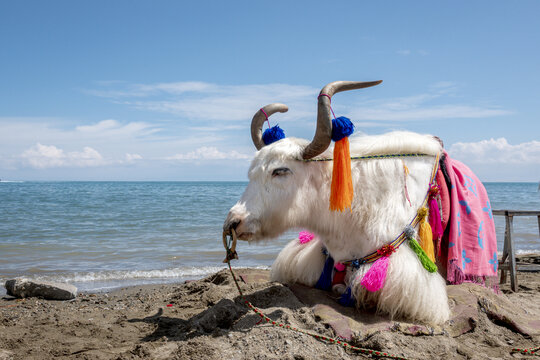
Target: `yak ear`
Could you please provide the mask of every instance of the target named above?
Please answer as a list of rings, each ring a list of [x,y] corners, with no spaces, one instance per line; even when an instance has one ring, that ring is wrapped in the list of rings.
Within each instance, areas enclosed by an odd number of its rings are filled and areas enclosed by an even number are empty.
[[[441,148],[444,148],[444,144],[442,140],[443,139],[441,139],[437,136],[433,135],[433,138],[439,142],[441,146]]]

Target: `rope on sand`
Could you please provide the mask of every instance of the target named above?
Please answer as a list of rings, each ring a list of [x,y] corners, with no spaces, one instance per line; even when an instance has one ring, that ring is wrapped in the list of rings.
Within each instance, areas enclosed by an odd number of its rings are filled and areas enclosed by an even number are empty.
[[[341,340],[309,332],[281,323],[277,323],[268,317],[259,309],[246,299],[240,287],[237,279],[231,267],[230,260],[238,258],[235,249],[237,240],[235,232],[233,228],[232,233],[232,242],[226,240],[227,234],[223,233],[223,240],[227,253],[224,262],[226,262],[239,293],[247,307],[251,309],[255,313],[261,317],[261,321],[263,320],[273,326],[283,328],[310,336],[320,341],[322,341],[328,344],[336,344],[340,345],[346,349],[350,349],[364,354],[382,358],[386,358],[400,360],[410,360],[403,357],[390,354],[386,352],[362,348],[349,344]]]
[[[531,348],[523,348],[525,349],[518,348],[514,348],[510,351],[513,352],[517,352],[526,355],[536,356],[540,356],[540,353],[538,352],[540,349],[540,347],[533,347]]]
[[[268,317],[259,309],[246,299],[240,287],[237,279],[231,267],[230,260],[239,258],[235,250],[237,239],[234,229],[232,229],[232,240],[229,240],[227,234],[223,232],[223,243],[226,250],[226,257],[224,261],[228,266],[237,289],[247,307],[261,317],[261,321],[265,321],[272,326],[279,327],[307,335],[324,342],[328,344],[336,344],[340,345],[346,349],[350,349],[360,353],[381,358],[386,358],[400,360],[409,360],[409,359],[379,351],[357,347],[335,338],[332,338],[317,334],[312,333],[281,323],[277,323]],[[534,347],[530,348],[512,348],[510,352],[513,353],[519,353],[525,355],[540,356],[540,347]]]

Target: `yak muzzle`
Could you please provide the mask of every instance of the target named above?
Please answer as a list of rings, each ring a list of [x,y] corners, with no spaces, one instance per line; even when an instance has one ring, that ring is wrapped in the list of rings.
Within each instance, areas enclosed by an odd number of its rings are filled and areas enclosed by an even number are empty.
[[[228,214],[227,218],[224,223],[223,228],[223,232],[227,235],[231,235],[233,229],[237,235],[239,240],[251,240],[253,237],[253,232],[249,230],[246,224],[246,220],[237,215],[232,212]]]

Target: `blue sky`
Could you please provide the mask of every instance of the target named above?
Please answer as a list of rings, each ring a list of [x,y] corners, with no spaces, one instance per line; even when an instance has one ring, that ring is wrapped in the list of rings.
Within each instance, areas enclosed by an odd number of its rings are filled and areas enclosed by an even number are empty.
[[[336,114],[350,117],[360,134],[378,134],[393,130],[407,130],[438,135],[452,156],[468,164],[485,181],[540,181],[540,46],[540,1],[445,1],[373,2],[357,1],[269,1],[184,1],[47,1],[2,2],[0,6],[0,178],[15,180],[246,180],[247,169],[255,151],[249,133],[250,118],[261,106],[275,102],[287,103],[291,111],[270,118],[284,129],[287,135],[312,139],[315,127],[317,93],[326,83],[337,80],[385,80],[380,86],[336,95],[332,101]]]

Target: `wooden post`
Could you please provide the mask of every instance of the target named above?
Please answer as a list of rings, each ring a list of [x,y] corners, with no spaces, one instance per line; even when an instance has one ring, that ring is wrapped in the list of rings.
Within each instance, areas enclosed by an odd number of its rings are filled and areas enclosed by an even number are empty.
[[[506,230],[508,231],[507,236],[508,242],[507,244],[508,248],[508,252],[510,271],[510,275],[511,289],[515,292],[517,288],[517,275],[516,270],[515,251],[513,241],[513,215],[508,214],[506,217]]]
[[[508,221],[506,221],[504,237],[503,248],[502,258],[499,264],[499,268],[501,273],[500,276],[500,284],[505,284],[507,280],[507,274],[505,264],[506,261],[508,256],[508,245],[509,241],[508,240],[509,236]],[[505,221],[508,217],[508,213],[509,212],[505,211],[500,215],[505,215]]]
[[[518,287],[517,276],[517,271],[518,267],[516,263],[515,253],[515,249],[513,241],[513,216],[537,216],[538,222],[539,236],[540,234],[540,211],[534,210],[492,210],[492,215],[504,215],[506,220],[503,250],[501,261],[499,262],[500,280],[500,284],[505,284],[507,277],[507,271],[510,272],[511,282],[511,287],[512,291],[516,292]],[[531,270],[531,268],[537,269],[537,267],[528,265],[520,265],[520,271],[539,271],[537,270]]]

